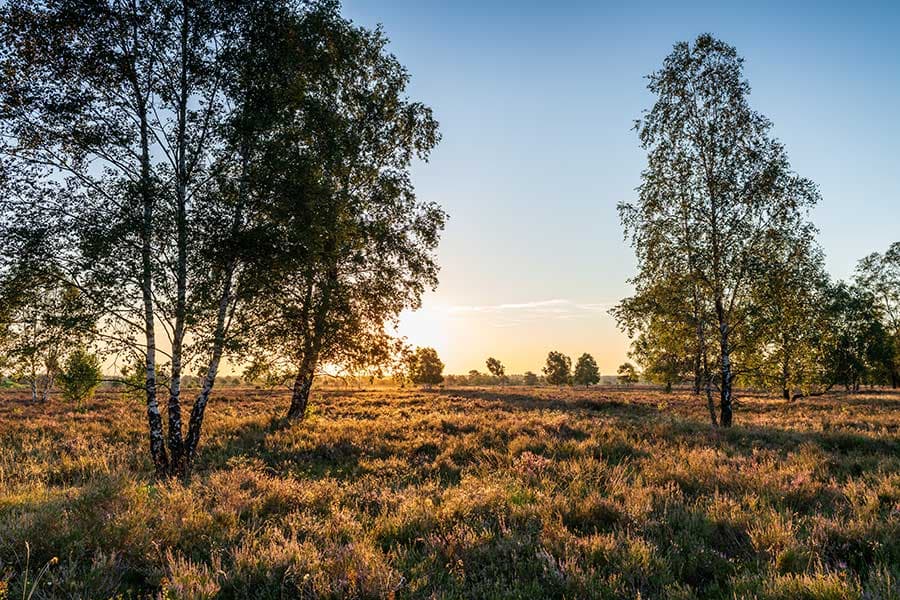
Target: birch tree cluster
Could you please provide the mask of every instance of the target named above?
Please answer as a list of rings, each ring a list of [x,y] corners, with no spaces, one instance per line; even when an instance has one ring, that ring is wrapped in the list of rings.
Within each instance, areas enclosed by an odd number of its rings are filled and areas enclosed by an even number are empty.
[[[650,74],[648,88],[655,100],[634,127],[648,158],[635,201],[618,206],[627,237],[635,249],[638,265],[634,294],[611,311],[633,340],[632,357],[643,367],[644,377],[667,385],[689,381],[695,393],[705,397],[712,425],[732,425],[735,386],[768,388],[791,400],[842,385],[857,391],[863,384],[898,384],[898,300],[900,293],[900,245],[862,260],[853,283],[831,283],[809,214],[820,198],[816,185],[792,171],[784,146],[772,135],[772,122],[749,106],[750,85],[743,75],[743,60],[733,47],[705,33],[691,43],[677,43],[660,70]]]
[[[408,72],[387,49],[385,33],[353,25],[334,1],[236,0],[10,0],[0,8],[0,305],[5,356],[16,356],[37,387],[40,372],[45,384],[67,353],[88,343],[140,387],[146,410],[149,453],[160,476],[188,475],[198,447],[207,406],[224,364],[241,365],[293,385],[290,417],[303,418],[312,378],[323,368],[376,369],[390,361],[394,344],[386,329],[403,309],[417,307],[423,292],[438,282],[434,254],[446,216],[439,206],[417,199],[409,176],[414,160],[426,160],[441,136],[430,108],[407,97]],[[200,376],[200,389],[186,400],[182,383]]]

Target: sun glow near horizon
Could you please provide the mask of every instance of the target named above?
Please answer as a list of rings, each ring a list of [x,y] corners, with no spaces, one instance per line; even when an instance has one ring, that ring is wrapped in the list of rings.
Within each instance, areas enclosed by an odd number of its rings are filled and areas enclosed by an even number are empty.
[[[614,319],[607,313],[613,302],[580,302],[559,297],[528,301],[514,301],[498,304],[451,304],[428,298],[418,311],[404,311],[396,332],[413,345],[434,347],[445,364],[445,373],[463,374],[473,369],[485,371],[485,361],[490,355],[498,358],[506,367],[509,373],[539,372],[550,350],[560,350],[574,360],[584,352],[593,354],[603,374],[614,374],[616,369],[626,358],[629,342],[616,327]]]

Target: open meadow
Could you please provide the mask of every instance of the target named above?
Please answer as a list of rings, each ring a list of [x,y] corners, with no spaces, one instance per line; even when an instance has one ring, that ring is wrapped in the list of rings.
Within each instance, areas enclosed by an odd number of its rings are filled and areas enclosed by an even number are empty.
[[[208,598],[899,598],[900,590],[900,394],[885,391],[809,399],[792,403],[765,397],[739,397],[734,429],[710,429],[704,403],[688,394],[646,390],[498,387],[437,390],[320,390],[313,393],[310,417],[301,423],[283,420],[288,397],[248,388],[220,391],[210,406],[203,446],[189,484],[155,479],[146,446],[145,410],[138,402],[104,391],[79,410],[57,398],[35,405],[21,393],[4,392],[0,407],[0,576],[8,598],[84,598],[131,597]]]

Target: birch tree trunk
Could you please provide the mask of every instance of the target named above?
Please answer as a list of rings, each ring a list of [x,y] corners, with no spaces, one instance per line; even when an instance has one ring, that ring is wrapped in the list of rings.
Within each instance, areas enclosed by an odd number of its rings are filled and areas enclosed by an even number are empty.
[[[157,396],[156,363],[155,316],[153,293],[152,241],[153,235],[154,199],[150,171],[149,134],[147,116],[146,99],[140,88],[134,68],[131,74],[134,97],[140,131],[140,178],[139,185],[142,203],[141,252],[141,282],[145,344],[145,392],[151,457],[157,476],[164,476],[168,469],[168,458],[165,446],[162,417],[160,411]],[[133,46],[138,49],[137,31],[133,30]]]
[[[195,401],[190,414],[187,436],[184,441],[184,448],[181,459],[176,468],[178,475],[188,476],[191,472],[199,441],[206,407],[217,376],[218,370],[224,349],[229,309],[232,299],[233,275],[234,271],[231,267],[227,274],[218,309],[213,351],[201,389]]]
[[[176,297],[171,360],[171,377],[168,407],[168,445],[172,463],[173,474],[178,474],[183,471],[184,460],[183,433],[180,398],[181,388],[185,323],[187,310],[186,301],[187,275],[187,173],[186,162],[187,144],[186,140],[188,85],[187,77],[188,59],[189,8],[187,2],[182,2],[182,9],[180,33],[179,89],[177,108],[177,128],[176,143],[174,151],[176,167],[175,182],[175,206],[177,256],[176,263]]]
[[[212,353],[200,391],[193,404],[189,419],[187,435],[184,439],[182,457],[177,468],[178,474],[185,477],[190,475],[199,443],[205,411],[216,379],[223,354],[231,315],[234,309],[234,297],[235,279],[238,269],[238,258],[232,257],[227,264],[221,293],[217,310]],[[250,162],[251,144],[245,139],[240,147],[241,171],[237,204],[231,227],[232,238],[236,237],[241,230],[247,193],[247,179]]]
[[[303,360],[296,376],[292,389],[291,403],[287,415],[287,419],[298,420],[303,420],[306,415],[311,387],[313,383],[318,357],[313,353],[309,353]]]
[[[724,314],[724,310],[721,299],[716,299],[716,310],[719,317],[720,346],[721,358],[721,383],[720,406],[720,422],[723,427],[731,427],[732,423],[733,410],[732,405],[733,398],[732,393],[732,379],[731,352],[729,336],[730,333],[729,326]]]

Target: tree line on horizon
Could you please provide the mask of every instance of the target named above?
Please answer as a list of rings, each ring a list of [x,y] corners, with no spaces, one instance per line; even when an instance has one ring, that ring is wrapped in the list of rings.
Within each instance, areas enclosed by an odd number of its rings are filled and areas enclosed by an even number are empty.
[[[578,359],[573,370],[571,358],[558,351],[549,351],[541,376],[529,370],[520,375],[508,375],[502,362],[494,357],[489,357],[485,363],[487,374],[472,368],[466,375],[443,374],[444,365],[434,348],[424,347],[408,354],[401,368],[393,374],[393,380],[402,386],[408,383],[429,387],[444,384],[451,387],[458,386],[495,386],[514,385],[535,386],[545,384],[555,386],[581,386],[588,387],[599,384],[601,380],[600,372],[594,357],[588,353],[582,354]],[[640,376],[636,368],[627,361],[618,368],[616,378],[619,384],[630,385],[640,382]]]
[[[824,257],[808,214],[820,198],[816,184],[792,172],[784,146],[771,135],[772,122],[749,106],[750,85],[743,75],[743,60],[733,47],[705,33],[692,43],[677,43],[661,69],[649,75],[648,88],[656,100],[634,125],[647,158],[636,202],[619,204],[620,217],[637,257],[638,273],[631,281],[636,292],[610,311],[633,341],[631,355],[643,368],[644,376],[668,387],[689,379],[696,395],[705,395],[712,425],[732,426],[735,385],[766,387],[789,400],[821,394],[839,385],[856,392],[863,384],[900,386],[900,242],[860,260],[853,282],[833,282],[824,269]]]

